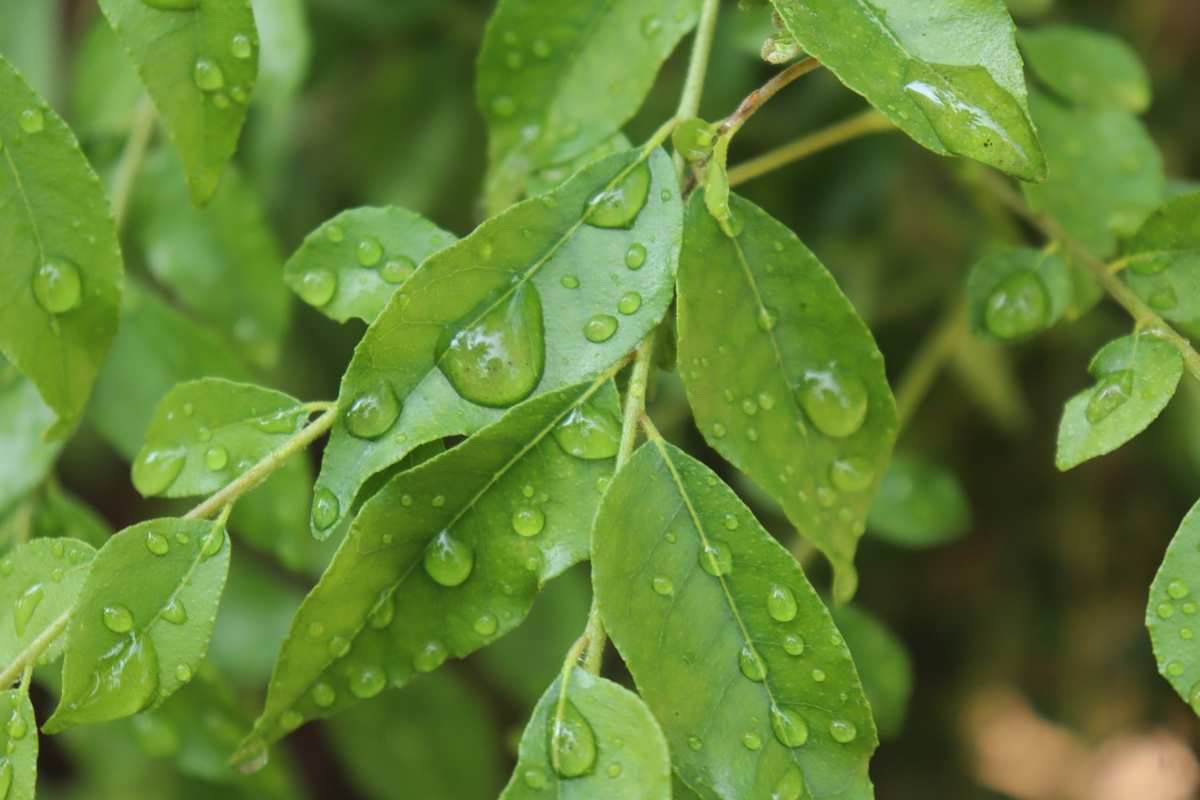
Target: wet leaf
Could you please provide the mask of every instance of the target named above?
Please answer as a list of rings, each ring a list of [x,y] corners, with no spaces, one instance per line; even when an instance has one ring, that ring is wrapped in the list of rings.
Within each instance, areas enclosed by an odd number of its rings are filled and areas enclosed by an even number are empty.
[[[1149,77],[1136,52],[1121,39],[1101,32],[1071,25],[1049,25],[1019,32],[1019,42],[1030,70],[1048,87],[1059,96],[1073,103],[1101,108],[1115,106],[1132,113],[1142,113],[1148,109],[1152,97]]]
[[[901,547],[922,548],[940,545],[957,539],[968,530],[971,522],[969,501],[956,475],[944,466],[919,455],[897,452],[883,478],[868,519],[868,530],[871,535]]]
[[[133,467],[132,476],[134,485],[143,496],[187,497],[214,493],[304,428],[309,414],[298,400],[278,391],[251,384],[238,383],[218,378],[206,378],[176,385],[159,403]]]
[[[1132,289],[1164,318],[1188,327],[1193,333],[1200,328],[1200,193],[1189,193],[1170,200],[1155,210],[1123,249],[1126,268],[1122,274]]]
[[[1087,460],[1113,451],[1142,432],[1163,410],[1174,394],[1182,375],[1183,363],[1180,354],[1173,346],[1149,332],[1123,337],[1108,343],[1093,357],[1088,369],[1096,384],[1073,397],[1066,403],[1058,434],[1056,465],[1061,470],[1067,470]]]
[[[856,606],[843,606],[832,611],[834,620],[853,656],[881,739],[892,739],[898,736],[905,720],[913,687],[913,670],[910,657],[903,643],[876,617]]]
[[[598,511],[593,532],[593,580],[604,623],[649,707],[663,726],[670,746],[674,768],[684,783],[706,800],[777,796],[846,800],[874,797],[866,768],[877,739],[871,713],[849,653],[827,610],[792,557],[759,524],[744,505],[708,468],[657,438],[643,446],[613,480]]]
[[[101,0],[100,7],[138,72],[184,164],[193,201],[200,206],[210,201],[217,190],[223,171],[235,150],[258,71],[258,36],[249,0],[198,0],[179,9],[164,9],[139,0]]]
[[[0,719],[5,723],[0,730],[0,746],[5,754],[0,760],[0,786],[5,800],[34,800],[36,785],[38,750],[37,722],[27,687],[0,691]]]
[[[658,69],[697,20],[699,0],[564,0],[548,5],[537,0],[502,0],[492,15],[477,63],[477,101],[489,127],[489,167],[484,198],[489,214],[495,214],[523,196],[529,174],[568,162],[592,150],[617,133],[638,109],[654,82]]]
[[[820,60],[847,86],[862,95],[917,142],[938,154],[967,156],[1026,180],[1041,180],[1046,175],[1046,165],[1029,112],[1022,61],[1015,42],[1015,28],[1001,0],[930,0],[917,4],[896,0],[772,0],[772,4],[803,49]]]
[[[62,442],[48,442],[41,436],[54,420],[54,412],[46,405],[33,384],[0,357],[0,511],[4,509],[42,481],[49,472],[62,446]]]
[[[581,408],[591,415],[618,416],[613,384],[599,381],[560,390],[520,405],[460,445],[410,471],[395,476],[363,506],[322,579],[301,605],[276,663],[265,708],[238,757],[247,759],[306,720],[326,717],[358,701],[375,697],[387,686],[402,686],[418,673],[433,671],[449,658],[461,658],[504,635],[523,621],[541,585],[587,555],[587,533],[599,498],[596,482],[611,472],[615,447],[603,455],[571,456],[553,433]]]
[[[1049,328],[1065,314],[1072,299],[1072,285],[1068,264],[1055,253],[1029,249],[1010,249],[989,254],[972,266],[966,283],[970,324],[975,333],[989,339],[1006,342],[1021,340]]]
[[[1196,576],[1200,574],[1200,505],[1196,505],[1185,516],[1169,546],[1150,588],[1146,619],[1159,671],[1194,712],[1200,715],[1200,664],[1194,639],[1197,627],[1197,593]]]
[[[159,705],[190,680],[204,657],[229,567],[230,552],[224,527],[210,521],[187,519],[160,519],[139,523],[116,534],[97,553],[74,608],[67,631],[63,672],[63,687],[59,706],[43,726],[46,733],[56,733],[74,726],[118,719]]]
[[[4,60],[0,58],[0,205],[7,210],[0,218],[0,240],[5,241],[3,266],[0,270],[0,352],[36,385],[43,399],[58,417],[45,434],[50,438],[61,438],[74,428],[87,403],[95,376],[116,334],[123,267],[119,247],[103,189],[67,126]]]
[[[96,552],[91,546],[81,541],[64,538],[38,538],[19,545],[0,562],[0,648],[0,663],[10,664],[19,653],[45,632],[58,617],[74,605]],[[58,636],[44,652],[43,657],[47,662],[55,660],[62,651],[63,636]]]
[[[662,317],[672,299],[671,280],[681,238],[680,208],[671,161],[659,150],[644,162],[636,151],[611,156],[585,169],[553,193],[524,202],[480,226],[467,238],[427,259],[381,313],[363,337],[344,376],[339,399],[343,413],[333,429],[319,476],[313,530],[320,539],[334,529],[370,476],[396,462],[417,445],[443,436],[469,433],[500,417],[499,407],[522,395],[533,396],[590,378],[628,354]],[[528,315],[536,300],[541,315]]]
[[[747,200],[732,196],[734,239],[726,235],[696,196],[690,201],[679,273],[679,363],[696,421],[707,442],[782,504],[790,520],[829,558],[837,572],[837,596],[844,600],[853,595],[857,580],[852,561],[870,504],[891,453],[897,430],[895,405],[873,336],[825,268],[792,232]]]
[[[453,244],[456,238],[419,215],[404,208],[390,206],[379,208],[358,208],[342,212],[311,232],[285,265],[284,279],[299,297],[332,319],[342,322],[353,317],[372,323],[395,292],[428,256]]]
[[[619,685],[573,666],[553,682],[539,701],[521,739],[518,761],[506,789],[500,794],[500,800],[522,800],[550,795],[567,800],[595,800],[618,797],[624,800],[668,800],[672,797],[670,760],[667,745],[657,721],[639,697]]]

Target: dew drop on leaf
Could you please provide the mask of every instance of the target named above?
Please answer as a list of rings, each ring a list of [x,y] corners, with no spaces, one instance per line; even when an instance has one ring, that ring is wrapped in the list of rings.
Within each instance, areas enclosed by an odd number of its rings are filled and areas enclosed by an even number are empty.
[[[771,800],[804,800],[806,793],[806,788],[802,773],[799,769],[793,766],[786,771],[774,788],[771,795]]]
[[[149,552],[157,556],[164,556],[169,552],[170,546],[169,540],[163,534],[153,531],[148,531],[145,538],[145,544]]]
[[[230,48],[232,54],[235,58],[243,60],[249,59],[253,52],[253,48],[251,40],[244,34],[237,34],[232,37]]]
[[[771,729],[780,743],[787,747],[793,748],[802,746],[807,742],[809,733],[807,724],[798,712],[778,706],[773,706],[771,710]]]
[[[383,244],[375,237],[371,236],[367,236],[360,240],[355,249],[356,259],[361,266],[369,268],[378,265],[382,259],[384,252]]]
[[[506,95],[500,95],[493,99],[491,105],[492,110],[498,117],[511,117],[516,111],[516,103],[512,98]]]
[[[846,492],[859,492],[864,491],[870,487],[874,478],[874,470],[869,461],[861,457],[853,456],[848,458],[835,460],[830,468],[830,481],[838,490]]]
[[[491,636],[498,630],[498,620],[493,614],[485,613],[475,620],[473,627],[474,631],[481,636]]]
[[[722,576],[732,573],[732,554],[728,545],[720,541],[710,541],[701,551],[699,555],[699,563],[703,570],[712,576]]]
[[[133,626],[133,618],[129,609],[122,605],[114,604],[104,608],[102,612],[102,618],[105,626],[114,633],[121,634],[129,632]]]
[[[418,651],[413,660],[413,666],[418,672],[425,673],[431,672],[441,666],[446,661],[447,653],[445,646],[435,640],[427,643]]]
[[[1095,387],[1086,407],[1085,414],[1088,421],[1093,425],[1098,424],[1126,402],[1132,394],[1133,388],[1133,370],[1126,369],[1114,372],[1104,376]]]
[[[1167,586],[1167,593],[1173,598],[1177,600],[1182,599],[1189,594],[1189,589],[1183,581],[1175,579],[1169,582]]]
[[[403,256],[400,256],[389,259],[380,270],[380,275],[386,282],[397,285],[402,283],[410,277],[416,269],[416,265],[412,259]]]
[[[802,637],[796,634],[787,634],[783,640],[783,647],[786,653],[793,656],[797,656],[802,655],[805,649],[805,645]]]
[[[193,68],[193,79],[197,87],[203,92],[216,92],[225,86],[224,74],[220,66],[211,60],[202,58],[197,60]]]
[[[42,131],[44,127],[44,116],[41,110],[32,108],[23,110],[19,118],[19,126],[25,133],[32,134],[37,133]]]
[[[1020,270],[1007,276],[994,288],[985,301],[984,320],[988,331],[998,338],[1008,340],[1018,339],[1040,330],[1048,320],[1051,302],[1045,285],[1039,277],[1029,270]]]
[[[652,588],[656,594],[663,596],[669,596],[673,594],[674,590],[673,582],[665,576],[655,576],[652,580]]]
[[[370,627],[379,630],[386,628],[393,622],[395,614],[395,600],[392,593],[386,591],[379,599],[369,613],[367,620]]]
[[[512,527],[517,534],[524,537],[533,537],[541,533],[545,524],[545,518],[543,512],[536,508],[522,508],[512,514]]]
[[[641,295],[637,292],[631,291],[624,294],[620,299],[618,303],[618,311],[624,315],[631,315],[637,312],[641,306],[642,302]]]
[[[52,314],[62,314],[77,308],[82,302],[82,285],[79,269],[72,263],[64,259],[49,259],[40,266],[34,274],[32,283],[35,297],[42,308]]]
[[[588,341],[595,343],[601,343],[606,341],[614,335],[618,327],[618,322],[616,318],[607,314],[597,314],[589,319],[584,325],[584,334]]]
[[[525,783],[530,789],[539,790],[545,788],[548,782],[547,777],[543,771],[535,768],[524,771],[523,779]]]
[[[375,439],[389,430],[399,416],[401,405],[391,387],[385,383],[380,383],[375,386],[362,392],[354,398],[346,412],[345,419],[346,428],[351,435],[361,439]]]
[[[181,625],[187,621],[188,617],[185,607],[180,599],[176,597],[172,597],[164,607],[161,613],[162,618],[169,623],[175,625]]]
[[[474,564],[474,554],[469,545],[453,537],[446,531],[441,531],[426,547],[423,562],[425,570],[429,577],[441,586],[450,587],[461,585],[471,574]]]
[[[597,756],[597,745],[595,735],[589,722],[569,700],[560,704],[549,720],[549,747],[551,764],[556,773],[564,778],[576,778],[587,774],[593,770]]]
[[[337,285],[337,279],[332,271],[325,269],[314,269],[305,272],[301,278],[297,291],[301,298],[307,303],[315,307],[322,307],[331,301],[336,291]]]
[[[760,682],[764,680],[767,673],[767,665],[751,644],[746,644],[740,650],[738,656],[738,664],[743,675],[751,681]]]
[[[830,734],[835,741],[842,744],[848,744],[854,741],[857,736],[857,729],[854,723],[843,720],[835,719],[830,722]]]
[[[23,636],[28,625],[33,615],[45,594],[45,589],[43,583],[37,582],[29,586],[15,601],[13,610],[15,631],[18,637]]]
[[[778,313],[774,310],[765,306],[759,308],[757,315],[757,324],[761,331],[768,332],[773,331],[776,327],[778,323]]]
[[[364,666],[355,672],[350,679],[350,691],[356,697],[363,700],[369,699],[379,694],[386,687],[386,677],[382,669],[372,666]]]
[[[328,488],[320,487],[315,491],[312,512],[312,521],[318,530],[327,530],[337,519],[340,513],[340,504],[335,495]]]
[[[626,267],[631,270],[638,270],[644,265],[647,255],[647,251],[644,245],[635,242],[628,247],[624,260]]]
[[[806,372],[803,386],[800,392],[800,402],[808,417],[820,432],[830,437],[841,438],[852,435],[862,427],[868,408],[868,395],[866,387],[862,380],[843,371],[835,366],[822,370],[810,370]]]
[[[157,495],[168,489],[175,480],[184,466],[185,454],[181,449],[148,450],[135,461],[132,471],[132,480],[138,491],[145,496]]]
[[[190,681],[193,675],[193,672],[190,666],[184,663],[180,663],[175,670],[175,677],[181,682],[185,683]]]
[[[796,617],[798,609],[797,602],[793,593],[789,588],[780,584],[774,584],[768,592],[767,603],[768,612],[772,619],[779,622],[788,622]]]
[[[25,719],[21,714],[19,706],[14,706],[6,728],[7,733],[10,739],[18,740],[24,738],[28,730],[28,724]],[[0,800],[2,800],[3,795],[0,795]]]
[[[585,219],[588,224],[603,228],[627,228],[631,226],[646,203],[651,182],[651,173],[648,163],[642,161],[614,186],[602,190],[592,197],[589,202]]]
[[[585,403],[571,410],[553,430],[553,436],[558,445],[568,454],[584,460],[601,460],[614,457],[618,451],[620,439],[620,422],[609,413],[598,408],[594,404]]]
[[[224,469],[228,464],[229,458],[227,449],[221,445],[215,445],[207,450],[205,456],[205,463],[208,470],[217,471]]]
[[[321,708],[327,708],[333,705],[336,700],[336,692],[330,684],[323,682],[319,682],[313,686],[310,695],[314,704]]]
[[[762,746],[762,742],[761,738],[756,732],[749,731],[744,733],[741,740],[743,745],[747,750],[754,751],[760,750]]]

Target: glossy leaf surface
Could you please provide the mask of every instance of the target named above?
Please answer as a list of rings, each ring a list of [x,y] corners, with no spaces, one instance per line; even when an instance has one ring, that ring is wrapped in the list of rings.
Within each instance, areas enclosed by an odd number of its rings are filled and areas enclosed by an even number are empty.
[[[877,741],[871,713],[848,650],[825,607],[792,557],[763,529],[734,493],[703,465],[660,439],[644,445],[613,479],[596,518],[593,536],[593,582],[605,625],[644,698],[666,732],[676,773],[703,799],[778,797],[851,800],[874,797],[866,766]]]
[[[969,501],[956,475],[946,467],[920,455],[898,452],[888,467],[868,519],[868,530],[871,535],[902,547],[920,548],[936,546],[957,539],[967,531],[971,522]]]
[[[524,403],[462,444],[412,470],[397,475],[364,504],[327,571],[299,609],[275,666],[264,711],[241,754],[244,758],[309,719],[323,717],[439,667],[447,658],[462,658],[508,632],[524,619],[541,585],[586,556],[591,517],[600,499],[596,482],[611,472],[617,441],[602,438],[584,457],[569,454],[560,441],[580,408],[590,418],[617,420],[616,394],[610,382],[574,386]]]
[[[1065,314],[1072,300],[1072,285],[1068,264],[1055,253],[1028,249],[1011,249],[989,254],[972,266],[967,283],[967,295],[970,323],[974,332],[987,338],[1006,342],[1019,340],[1035,334],[1051,326]]]
[[[1058,434],[1056,464],[1060,470],[1067,470],[1087,460],[1113,451],[1140,433],[1156,418],[1174,395],[1183,371],[1182,357],[1173,346],[1150,333],[1121,337],[1109,343],[1096,353],[1089,366],[1089,372],[1096,382],[1094,386],[1072,397],[1065,406]]]
[[[0,248],[5,256],[0,272],[0,351],[20,371],[31,379],[57,419],[47,432],[51,438],[60,438],[73,428],[84,409],[100,365],[116,335],[123,270],[122,260],[105,193],[68,127],[2,58],[0,58],[0,208]]]
[[[780,502],[795,526],[827,555],[837,572],[837,595],[844,600],[853,594],[857,580],[852,561],[870,504],[891,453],[897,430],[895,405],[873,336],[825,268],[792,232],[747,200],[732,197],[734,238],[727,236],[697,196],[689,202],[679,274],[679,362],[696,422],[708,443]]]
[[[353,317],[372,322],[401,284],[407,280],[426,257],[453,244],[455,237],[417,214],[401,207],[390,206],[377,208],[363,207],[343,212],[324,223],[306,237],[302,245],[285,264],[284,280],[300,298],[336,321],[343,322]]]
[[[617,796],[625,800],[668,800],[672,797],[670,761],[667,744],[656,720],[641,699],[627,689],[573,666],[551,684],[535,708],[521,740],[517,764],[509,783],[500,796],[501,800],[528,800],[549,796],[570,800],[598,800]]]
[[[1151,90],[1149,77],[1136,52],[1122,40],[1104,33],[1070,25],[1049,25],[1019,33],[1019,42],[1030,70],[1057,95],[1073,103],[1101,108],[1118,107],[1132,113],[1142,113],[1150,106]]]
[[[845,85],[862,95],[917,142],[939,154],[967,156],[1026,180],[1041,180],[1047,168],[1029,112],[1021,57],[1015,43],[1015,28],[1001,0],[929,0],[917,4],[906,0],[771,0],[774,7],[802,48],[831,70]]]
[[[1194,332],[1200,324],[1200,193],[1193,192],[1172,199],[1154,211],[1123,249],[1126,268],[1122,274],[1132,289],[1164,318],[1184,325]]]
[[[183,162],[194,202],[201,205],[211,200],[217,189],[225,166],[234,153],[258,72],[258,37],[249,0],[197,0],[170,8],[137,0],[101,0],[100,7],[133,62]]]
[[[0,565],[0,630],[0,662],[10,664],[18,654],[46,631],[58,617],[73,606],[90,568],[95,552],[91,546],[81,541],[64,538],[39,538],[24,543],[5,556]],[[56,659],[62,650],[63,636],[58,636],[43,653],[47,662]]]
[[[160,704],[191,679],[205,654],[229,567],[230,550],[224,528],[210,521],[185,519],[160,519],[139,523],[116,534],[98,552],[82,588],[67,629],[61,703],[43,727],[50,734],[73,726],[122,718]]]
[[[1197,578],[1200,574],[1200,506],[1193,506],[1181,523],[1167,550],[1150,588],[1146,619],[1159,671],[1183,699],[1200,716],[1200,664],[1194,639],[1198,625],[1197,610],[1199,601]]]
[[[177,385],[159,403],[145,436],[145,442],[134,461],[132,475],[134,486],[145,496],[183,497],[213,493],[280,446],[304,427],[309,414],[299,401],[283,393],[251,384],[238,383],[218,378],[206,378]]]
[[[544,393],[592,377],[632,350],[663,316],[672,298],[671,283],[681,237],[681,213],[671,161],[659,150],[644,161],[638,151],[608,157],[586,169],[551,194],[522,203],[480,226],[469,236],[425,261],[365,333],[343,378],[339,401],[343,411],[324,454],[312,527],[319,538],[331,531],[370,476],[394,463],[419,444],[442,436],[468,433],[492,421],[512,399]]]

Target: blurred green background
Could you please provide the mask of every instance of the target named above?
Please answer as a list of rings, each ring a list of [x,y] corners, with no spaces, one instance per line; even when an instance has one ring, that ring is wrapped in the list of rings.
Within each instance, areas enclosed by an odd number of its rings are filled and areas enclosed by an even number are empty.
[[[949,543],[913,549],[869,534],[862,547],[859,606],[887,624],[911,655],[913,690],[902,726],[882,745],[871,768],[880,798],[1058,798],[1182,800],[1198,792],[1196,717],[1157,675],[1143,620],[1147,589],[1172,533],[1200,490],[1200,389],[1188,381],[1162,420],[1122,450],[1061,475],[1053,466],[1055,432],[1063,401],[1087,385],[1086,361],[1102,343],[1130,329],[1123,311],[1103,304],[1083,319],[1003,351],[963,335],[900,442],[899,451],[952,471],[969,501],[969,523],[958,510]],[[129,485],[127,462],[141,435],[110,420],[105,407],[149,409],[199,352],[218,374],[251,375],[307,399],[330,399],[363,325],[338,325],[295,301],[283,356],[266,371],[237,332],[191,315],[154,281],[153,261],[171,248],[213,259],[281,259],[314,227],[342,209],[369,204],[405,205],[461,236],[479,222],[486,133],[474,101],[474,60],[492,3],[482,0],[253,0],[263,39],[263,73],[239,156],[246,229],[269,228],[265,241],[224,228],[154,187],[182,180],[165,152],[142,177],[125,243],[126,262],[142,287],[85,425],[60,458],[57,482],[39,489],[34,524],[81,531],[77,507],[52,513],[55,498],[77,496],[99,512],[94,536],[173,508],[140,499]],[[236,560],[210,655],[214,672],[157,715],[42,739],[40,783],[43,798],[201,798],[211,796],[471,800],[496,796],[512,765],[516,736],[586,617],[589,590],[585,567],[552,584],[523,628],[486,652],[287,739],[264,772],[241,778],[224,768],[222,753],[259,705],[278,644],[297,604],[330,551],[307,540],[307,494],[313,463],[296,463],[234,518]],[[1037,239],[975,190],[959,165],[929,154],[900,135],[883,134],[853,142],[749,183],[741,191],[794,229],[830,268],[875,332],[894,381],[961,295],[967,268],[991,243]],[[121,150],[140,89],[91,1],[0,0],[0,48],[73,126],[100,173],[110,170]],[[1145,120],[1175,180],[1200,176],[1200,3],[1193,0],[1009,0],[1022,25],[1067,21],[1116,34],[1136,48],[1152,74],[1156,98]],[[858,111],[865,103],[820,71],[774,99],[737,138],[731,164]],[[775,70],[756,55],[770,25],[765,14],[724,3],[702,114],[722,117]],[[706,459],[743,491],[768,526],[790,543],[784,519],[703,447],[673,375],[658,379],[652,411],[668,436]],[[627,132],[637,142],[673,113],[687,57],[681,48]],[[813,561],[813,582],[827,589],[827,571]],[[20,502],[0,529],[23,523]],[[137,334],[164,338],[138,350]],[[156,213],[181,224],[154,226]],[[624,675],[610,652],[609,675]],[[40,712],[51,697],[39,689]]]

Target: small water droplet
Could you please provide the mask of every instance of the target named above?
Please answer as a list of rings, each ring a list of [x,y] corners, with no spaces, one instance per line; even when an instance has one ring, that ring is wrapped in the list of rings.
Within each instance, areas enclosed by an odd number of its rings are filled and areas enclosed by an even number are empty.
[[[327,708],[333,705],[336,700],[336,691],[331,685],[325,682],[319,682],[312,687],[310,695],[314,704],[321,708]]]
[[[14,628],[18,637],[22,637],[33,615],[45,594],[45,589],[43,583],[35,582],[19,595],[14,604]]]
[[[577,277],[570,275],[565,275],[560,280],[561,285],[565,288],[570,289],[575,289],[579,287],[580,283]]]
[[[624,315],[631,315],[637,312],[641,308],[642,300],[641,295],[635,291],[625,292],[618,302],[618,311]]]
[[[989,332],[1001,339],[1010,340],[1018,339],[1040,330],[1047,323],[1050,309],[1050,300],[1044,282],[1030,270],[1021,270],[1008,275],[994,288],[985,301],[984,314],[985,324]]]
[[[474,631],[481,636],[488,637],[494,635],[498,628],[498,620],[493,614],[485,613],[476,619],[473,625]]]
[[[395,615],[395,601],[392,592],[383,592],[369,613],[367,620],[370,627],[377,630],[386,629],[392,622]]]
[[[162,610],[161,617],[167,622],[174,625],[181,625],[187,621],[188,617],[185,606],[179,598],[172,596]]]
[[[811,671],[811,676],[814,681],[818,683],[823,683],[826,679],[826,674],[821,668],[816,668]]]
[[[341,658],[346,656],[349,652],[351,648],[351,644],[350,640],[342,636],[335,636],[330,639],[328,646],[330,653],[336,658]]]
[[[751,681],[760,682],[764,680],[767,673],[767,667],[765,662],[757,652],[750,644],[746,644],[740,650],[738,656],[739,667],[743,675]]]
[[[797,711],[774,705],[771,710],[771,724],[772,730],[778,740],[785,746],[790,748],[801,747],[807,742],[809,733],[807,724]]]
[[[48,260],[39,267],[33,277],[32,288],[39,305],[48,312],[54,314],[63,314],[76,308],[82,303],[82,283],[79,270],[73,263],[64,259],[57,258]]]
[[[340,513],[340,505],[336,496],[328,488],[320,487],[315,490],[312,511],[312,521],[318,530],[324,531],[334,524]]]
[[[783,640],[783,647],[786,653],[793,656],[797,656],[802,655],[805,649],[805,645],[802,637],[796,634],[787,634]]]
[[[835,741],[842,744],[848,744],[854,741],[857,736],[857,727],[850,721],[834,719],[830,723],[830,734]]]
[[[131,612],[124,605],[114,604],[104,608],[102,612],[102,619],[105,626],[114,633],[121,634],[129,632],[132,629],[134,621]]]
[[[635,242],[629,246],[625,255],[625,263],[628,269],[633,270],[638,270],[644,265],[647,255],[647,251],[644,245]]]
[[[546,787],[548,782],[547,777],[543,771],[532,767],[524,772],[523,777],[525,784],[530,788],[536,790],[540,790]]]
[[[19,126],[25,133],[34,134],[42,131],[44,127],[44,116],[41,110],[33,108],[22,111],[19,117]]]
[[[778,313],[769,307],[761,306],[757,314],[757,324],[761,331],[768,332],[773,331],[776,327],[778,323]]]
[[[549,744],[551,764],[556,773],[565,778],[574,778],[590,773],[594,767],[597,754],[597,747],[594,732],[586,719],[569,699],[549,718]]]
[[[1179,600],[1185,598],[1189,593],[1189,589],[1183,581],[1176,579],[1172,579],[1167,586],[1167,593],[1173,598]]]
[[[253,55],[253,45],[249,37],[243,34],[235,34],[231,41],[231,52],[235,58],[243,60],[248,59]]]
[[[223,470],[228,464],[229,458],[227,449],[223,446],[219,445],[215,445],[207,450],[205,456],[205,463],[208,469],[215,471]]]
[[[380,271],[381,277],[387,282],[394,285],[400,284],[407,280],[416,270],[416,265],[412,259],[402,256],[397,256],[386,261]]]
[[[699,561],[702,568],[707,573],[714,576],[721,576],[730,574],[732,570],[732,554],[728,545],[720,541],[711,541],[701,551],[699,555]]]
[[[226,536],[226,531],[222,525],[214,525],[206,535],[201,543],[200,554],[203,559],[210,558],[220,552],[224,544]]]
[[[331,301],[336,291],[337,285],[337,278],[332,271],[320,268],[307,271],[302,275],[297,291],[302,300],[315,307],[322,307]]]
[[[197,60],[193,68],[193,79],[197,87],[203,92],[216,92],[225,86],[224,74],[220,66],[211,60],[202,58]]]
[[[364,666],[353,674],[350,679],[350,691],[356,697],[363,700],[369,699],[379,694],[386,687],[386,677],[384,671],[374,666]]]
[[[647,162],[641,162],[630,170],[628,174],[614,186],[601,190],[589,202],[585,219],[588,224],[604,228],[627,228],[631,226],[646,203],[651,181],[651,173]]]
[[[135,462],[132,471],[133,482],[138,491],[144,496],[158,495],[168,489],[175,480],[184,466],[185,452],[181,449],[158,449],[144,452]]]
[[[1165,620],[1173,616],[1175,609],[1174,605],[1168,602],[1161,602],[1156,609],[1156,613],[1159,618]]]
[[[413,660],[414,667],[418,672],[427,673],[433,671],[443,664],[447,656],[446,648],[439,642],[432,641],[427,643],[418,651]]]
[[[1134,372],[1128,368],[1104,375],[1093,390],[1085,410],[1085,416],[1092,425],[1098,424],[1123,405],[1133,393]]]
[[[535,39],[531,46],[533,53],[540,58],[545,59],[549,57],[552,53],[552,49],[548,43],[542,39]]]
[[[761,737],[756,733],[752,731],[744,733],[741,740],[744,747],[749,750],[754,751],[761,749],[762,745]]]
[[[383,244],[376,237],[368,236],[360,240],[357,244],[355,251],[356,259],[361,266],[369,268],[378,265],[382,259],[384,252]]]
[[[512,525],[515,532],[519,535],[525,537],[533,537],[541,533],[544,527],[545,519],[543,512],[536,508],[522,508],[512,514]]]
[[[810,370],[806,372],[804,385],[800,393],[801,404],[809,418],[820,432],[830,437],[841,438],[854,434],[862,427],[868,411],[868,394],[866,386],[862,380],[846,373],[835,366],[822,370]]]
[[[517,109],[516,103],[509,95],[500,95],[492,99],[491,108],[495,115],[503,118],[510,117],[515,113]]]
[[[732,514],[726,514],[723,519],[723,524],[726,529],[731,531],[736,530],[739,526],[738,518]]]
[[[451,587],[461,585],[471,574],[474,564],[474,553],[467,544],[451,536],[447,531],[443,530],[426,547],[423,562],[425,570],[431,579],[442,586]]]
[[[438,495],[434,496],[431,501],[431,505],[436,508],[443,507],[445,503],[445,499],[444,495]]]
[[[714,423],[711,430],[714,438],[722,438],[727,435],[727,429],[722,423]]]
[[[662,596],[669,596],[673,594],[674,590],[673,582],[665,576],[658,575],[652,579],[652,587],[654,592]]]
[[[361,439],[374,439],[379,437],[392,427],[400,413],[401,405],[390,385],[379,383],[374,387],[364,391],[355,397],[346,412],[345,425],[350,434]]]
[[[1166,668],[1167,675],[1174,677],[1180,677],[1185,671],[1185,667],[1183,663],[1179,661],[1171,661]]]
[[[175,678],[182,683],[186,683],[190,681],[193,675],[192,667],[185,663],[179,663],[175,669]]]
[[[1147,301],[1150,306],[1156,310],[1161,311],[1169,311],[1175,308],[1178,304],[1178,298],[1176,293],[1172,287],[1168,286],[1157,290],[1150,294]]]
[[[594,343],[600,343],[606,341],[612,337],[618,328],[618,322],[615,317],[605,314],[596,314],[585,323],[584,334],[587,339]]]
[[[169,552],[170,546],[168,539],[160,533],[152,531],[146,533],[145,544],[149,552],[157,556],[164,556]]]
[[[771,618],[779,622],[788,622],[796,617],[798,609],[797,601],[791,589],[781,584],[774,584],[768,592],[767,603],[768,612]]]
[[[7,724],[6,730],[9,738],[16,740],[22,739],[28,731],[28,724],[20,712],[20,708],[15,706]],[[0,800],[5,796],[0,793]]]

